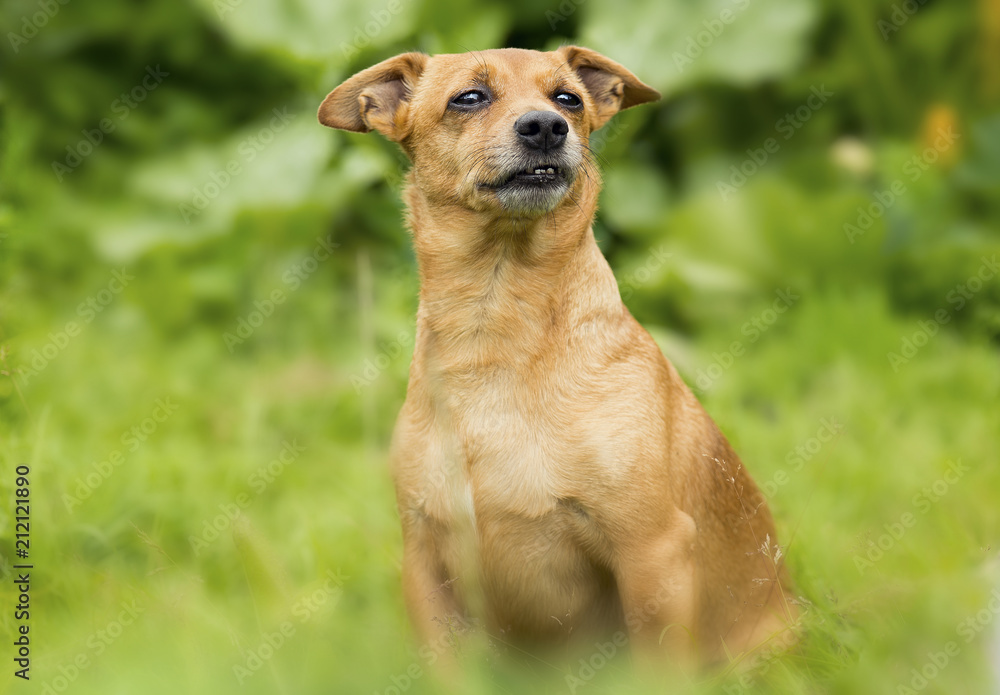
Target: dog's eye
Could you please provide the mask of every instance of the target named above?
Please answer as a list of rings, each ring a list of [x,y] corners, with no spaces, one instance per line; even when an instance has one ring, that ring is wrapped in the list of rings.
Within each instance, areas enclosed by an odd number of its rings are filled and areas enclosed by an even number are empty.
[[[458,95],[451,99],[450,105],[460,107],[475,107],[483,105],[488,102],[488,97],[482,90],[469,90]]]
[[[582,100],[576,95],[569,92],[559,92],[552,99],[558,104],[569,109],[576,109],[582,106]]]

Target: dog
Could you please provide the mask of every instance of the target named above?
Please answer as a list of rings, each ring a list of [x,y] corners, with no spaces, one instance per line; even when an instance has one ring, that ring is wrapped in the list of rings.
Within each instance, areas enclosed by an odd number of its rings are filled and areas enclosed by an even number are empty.
[[[591,229],[601,183],[588,138],[618,112],[661,97],[620,64],[586,47],[564,46],[550,53],[511,48],[432,56],[414,52],[398,55],[350,77],[327,96],[317,112],[322,125],[353,132],[377,131],[400,146],[412,164],[403,195],[421,283],[407,395],[395,428],[390,454],[403,540],[402,581],[407,608],[419,639],[439,651],[458,626],[477,620],[489,634],[528,647],[624,632],[637,652],[683,664],[709,664],[740,658],[792,629],[797,613],[771,515],[761,493],[726,440],[650,336],[629,313]]]

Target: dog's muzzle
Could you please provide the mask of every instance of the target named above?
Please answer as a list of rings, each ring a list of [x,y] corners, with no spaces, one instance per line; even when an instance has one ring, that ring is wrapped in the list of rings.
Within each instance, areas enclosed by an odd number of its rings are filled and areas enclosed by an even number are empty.
[[[498,174],[493,178],[479,184],[480,189],[492,190],[501,206],[517,213],[546,213],[555,209],[570,189],[583,160],[580,142],[572,136],[567,122],[560,114],[550,111],[531,111],[520,116],[514,124],[515,140],[508,151],[498,156],[490,168]]]

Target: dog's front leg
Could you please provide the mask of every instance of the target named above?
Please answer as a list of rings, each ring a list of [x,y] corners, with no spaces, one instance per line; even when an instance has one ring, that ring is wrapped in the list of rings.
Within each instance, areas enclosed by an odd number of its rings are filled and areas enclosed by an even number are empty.
[[[446,671],[455,667],[455,639],[466,627],[466,618],[455,594],[454,579],[446,577],[443,563],[438,555],[428,521],[412,511],[411,517],[403,527],[404,552],[402,570],[404,598],[410,617],[420,643],[420,656],[431,665],[436,663]]]
[[[617,562],[616,580],[630,638],[636,656],[642,665],[674,664],[687,671],[697,661],[697,607],[698,593],[695,548],[697,530],[693,518],[678,510],[673,515],[669,528],[655,531],[644,530],[643,534],[631,537]]]

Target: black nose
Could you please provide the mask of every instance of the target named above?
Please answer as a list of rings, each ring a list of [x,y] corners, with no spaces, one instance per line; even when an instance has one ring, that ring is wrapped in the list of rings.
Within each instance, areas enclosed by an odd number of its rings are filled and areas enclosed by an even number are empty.
[[[553,111],[531,111],[519,117],[515,123],[514,128],[522,142],[530,148],[547,152],[561,146],[564,142],[569,129],[565,119]]]

